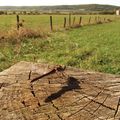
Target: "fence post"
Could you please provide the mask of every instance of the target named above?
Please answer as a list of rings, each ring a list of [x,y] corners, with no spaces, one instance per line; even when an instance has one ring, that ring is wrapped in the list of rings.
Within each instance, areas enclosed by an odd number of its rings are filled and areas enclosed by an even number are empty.
[[[100,17],[98,15],[98,23],[100,23]]]
[[[95,25],[97,22],[97,17],[95,17]]]
[[[101,17],[99,17],[99,22],[103,22],[101,20]]]
[[[106,18],[104,18],[104,22],[106,22]]]
[[[64,28],[66,28],[66,17],[64,17]]]
[[[76,18],[75,16],[73,19],[73,26],[74,26]]]
[[[17,29],[18,31],[20,27],[19,24],[20,19],[19,21],[19,15],[15,16],[17,17]]]
[[[71,27],[71,13],[69,13],[69,27]]]
[[[52,32],[53,30],[53,25],[52,16],[50,16],[50,28]]]
[[[91,18],[90,16],[88,24],[91,24]]]
[[[82,24],[82,17],[80,17],[79,22],[80,27]]]

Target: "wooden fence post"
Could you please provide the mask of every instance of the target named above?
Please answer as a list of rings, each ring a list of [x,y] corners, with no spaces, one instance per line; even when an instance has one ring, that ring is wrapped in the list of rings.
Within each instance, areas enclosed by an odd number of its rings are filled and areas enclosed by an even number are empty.
[[[69,15],[69,27],[71,27],[71,12]]]
[[[97,22],[97,17],[95,17],[95,25]]]
[[[98,23],[100,23],[100,17],[98,15]]]
[[[52,16],[50,16],[50,28],[52,32],[53,30],[53,25]]]
[[[64,28],[66,28],[66,17],[64,17]]]
[[[80,17],[79,22],[80,27],[82,24],[82,17]]]
[[[104,18],[104,22],[106,22],[106,18]]]
[[[103,22],[101,20],[101,17],[99,17],[99,22]]]
[[[20,19],[19,21],[19,15],[15,16],[17,17],[17,29],[18,31],[20,27],[19,24]]]
[[[73,19],[73,26],[74,26],[76,18],[75,16]]]
[[[91,24],[91,18],[90,16],[88,24]]]

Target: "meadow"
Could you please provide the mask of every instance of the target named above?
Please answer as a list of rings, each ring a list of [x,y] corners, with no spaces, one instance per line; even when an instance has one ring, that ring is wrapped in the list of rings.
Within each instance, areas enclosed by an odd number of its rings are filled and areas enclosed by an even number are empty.
[[[25,22],[23,24],[25,28],[29,28],[36,29],[40,28],[43,29],[48,29],[46,30],[50,29],[50,15],[20,15],[20,21],[24,20]],[[74,16],[76,18],[75,20],[75,24],[79,24],[79,22],[80,16],[82,17],[82,23],[83,25],[87,25],[89,21],[90,16],[91,18],[91,24],[94,24],[95,23],[95,19],[96,17],[100,17],[102,22],[103,20],[104,22],[104,18],[114,20],[118,19],[118,17],[114,15],[78,15],[72,15],[71,20],[71,25],[73,24],[73,20]],[[16,27],[16,15],[0,15],[0,30],[5,30],[5,31]],[[64,21],[64,17],[66,17],[67,21],[67,27],[69,24],[69,15],[52,15],[53,19],[53,26],[55,30],[58,29],[63,28]]]
[[[82,22],[84,26],[81,27],[76,29],[71,29],[67,30],[63,29],[63,18],[66,16],[68,20],[68,16],[64,15],[54,15],[53,17],[54,25],[57,29],[61,29],[62,27],[62,30],[54,31],[55,32],[50,32],[49,23],[49,16],[47,15],[32,15],[34,16],[26,15],[28,16],[22,15],[24,16],[20,16],[20,18],[25,20],[24,27],[26,28],[39,29],[39,28],[48,30],[46,37],[38,37],[22,38],[22,40],[15,39],[16,41],[17,42],[6,41],[1,39],[0,42],[0,71],[1,71],[22,60],[28,61],[39,62],[45,62],[53,64],[61,64],[80,68],[81,69],[109,73],[116,74],[120,74],[120,22],[119,17],[113,16],[101,16],[102,20],[105,17],[114,20],[113,22],[101,24],[87,25],[90,16],[83,16],[83,22]],[[4,16],[0,16],[0,31],[7,31],[13,28],[16,28],[16,16],[10,15],[7,16],[3,15]],[[79,17],[81,16],[76,16],[76,25],[79,21]],[[92,16],[92,20],[91,24],[93,24],[96,16]],[[14,35],[13,38],[14,40]]]

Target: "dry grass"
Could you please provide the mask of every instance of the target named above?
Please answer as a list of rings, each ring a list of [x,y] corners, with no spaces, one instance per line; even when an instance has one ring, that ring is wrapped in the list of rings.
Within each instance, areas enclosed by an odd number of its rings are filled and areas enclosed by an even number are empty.
[[[34,29],[22,28],[19,30],[14,29],[16,28],[12,28],[12,29],[6,32],[7,33],[3,32],[0,32],[0,42],[12,42],[14,44],[19,42],[17,41],[20,41],[24,39],[25,38],[45,38],[50,35],[49,34],[49,33],[40,29]]]

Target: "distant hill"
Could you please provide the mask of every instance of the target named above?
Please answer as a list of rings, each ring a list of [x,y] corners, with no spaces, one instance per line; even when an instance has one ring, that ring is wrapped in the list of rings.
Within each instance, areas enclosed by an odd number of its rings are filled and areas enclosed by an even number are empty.
[[[23,6],[19,7],[13,6],[0,6],[0,10],[5,11],[67,11],[71,12],[69,11],[85,12],[93,12],[108,11],[113,11],[117,9],[120,9],[120,7],[118,6],[108,5],[92,4],[86,4],[82,5],[68,5],[52,6]]]

